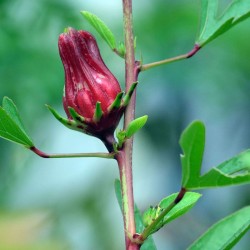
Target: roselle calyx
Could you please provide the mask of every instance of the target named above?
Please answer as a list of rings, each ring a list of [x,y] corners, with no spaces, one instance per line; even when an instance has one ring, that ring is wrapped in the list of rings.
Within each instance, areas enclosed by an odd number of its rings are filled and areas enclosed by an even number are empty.
[[[65,77],[65,83],[63,101],[64,109],[67,115],[68,119],[63,118],[55,111],[50,106],[49,108],[55,117],[66,126],[72,129],[80,131],[90,135],[95,136],[102,140],[111,152],[110,143],[110,138],[114,138],[113,135],[123,113],[136,86],[136,83],[132,84],[131,88],[124,97],[118,81],[106,66],[102,59],[98,46],[94,37],[88,31],[78,31],[72,28],[67,28],[64,33],[60,35],[58,43],[60,56],[64,67]]]

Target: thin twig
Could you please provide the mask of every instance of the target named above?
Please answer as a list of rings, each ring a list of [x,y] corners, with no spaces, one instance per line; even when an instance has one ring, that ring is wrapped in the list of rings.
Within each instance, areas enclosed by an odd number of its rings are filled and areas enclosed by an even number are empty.
[[[72,158],[89,157],[105,158],[108,159],[114,159],[115,153],[103,153],[99,152],[93,153],[76,153],[54,154],[50,154],[44,153],[44,152],[40,150],[35,147],[31,147],[30,150],[41,157],[46,158]]]
[[[194,48],[189,52],[185,54],[163,60],[147,64],[142,65],[140,69],[140,71],[144,71],[155,67],[167,64],[174,62],[175,62],[192,57],[194,55],[199,51],[201,47],[197,44],[195,44]]]

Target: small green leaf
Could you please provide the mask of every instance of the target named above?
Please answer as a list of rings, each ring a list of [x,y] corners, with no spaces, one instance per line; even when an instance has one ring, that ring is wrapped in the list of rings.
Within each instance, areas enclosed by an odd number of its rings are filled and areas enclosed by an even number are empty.
[[[129,124],[125,132],[126,132],[126,138],[130,138],[137,132],[146,124],[148,117],[147,115],[140,117],[136,119],[129,123]]]
[[[86,19],[96,30],[107,43],[113,51],[116,47],[116,44],[115,37],[111,31],[104,22],[95,15],[89,12],[85,11],[81,11],[81,13]]]
[[[189,211],[196,203],[201,196],[201,194],[194,192],[186,192],[184,196],[180,202],[173,207],[168,214],[164,217],[164,222],[162,223],[166,224]],[[178,193],[174,194],[173,194],[168,197],[164,198],[159,204],[160,207],[164,209],[168,207],[176,198],[178,194]]]
[[[139,232],[139,233],[143,231],[144,227],[141,214],[137,206],[135,204],[135,213],[134,211],[135,216],[136,228],[137,232]],[[115,188],[116,197],[118,201],[119,205],[119,206],[122,212],[122,197],[120,181],[117,179],[116,179],[114,184]],[[157,250],[153,240],[152,237],[149,237],[143,244],[141,247],[141,250]]]
[[[179,217],[189,211],[196,203],[201,196],[201,194],[193,192],[186,192],[184,196],[181,201],[174,206],[164,217],[150,232],[150,234],[152,234],[157,231],[166,224]],[[157,206],[153,207],[152,206],[144,212],[143,216],[143,220],[144,224],[146,227],[153,223],[160,214],[163,213],[166,208],[167,210],[175,200],[178,194],[179,193],[175,193],[161,200],[159,204]]]
[[[200,31],[196,43],[203,46],[228,30],[238,23],[242,21],[250,16],[250,1],[246,0],[232,0],[228,6],[221,15],[218,15],[218,7],[219,1],[217,0],[209,1],[211,0],[201,0],[201,20]]]
[[[123,130],[118,131],[116,132],[116,136],[118,140],[118,146],[117,144],[118,148],[121,148],[126,139],[126,132]]]
[[[205,141],[205,128],[204,124],[200,121],[194,121],[184,130],[182,134],[179,142],[183,152],[183,155],[181,155],[182,171],[182,186],[186,188],[196,183],[199,176],[202,163]]]
[[[223,250],[227,250],[232,249],[241,238],[247,233],[250,228],[250,205],[232,214],[221,220],[215,224],[188,248],[188,250],[219,250],[217,249]]]
[[[158,217],[160,213],[162,208],[158,205],[154,206],[156,207],[150,206],[143,214],[143,223],[145,227],[147,227]]]
[[[29,148],[34,146],[34,145],[31,139],[27,134],[25,131],[23,124],[20,118],[20,116],[16,107],[12,100],[6,97],[4,97],[2,107],[0,107],[0,137],[1,137],[8,140],[22,145]]]
[[[119,55],[123,58],[125,57],[126,50],[125,46],[123,42],[119,42],[119,45],[117,49]]]

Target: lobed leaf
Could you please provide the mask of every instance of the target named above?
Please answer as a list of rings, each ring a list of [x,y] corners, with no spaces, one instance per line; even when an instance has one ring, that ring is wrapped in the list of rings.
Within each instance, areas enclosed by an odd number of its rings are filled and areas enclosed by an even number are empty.
[[[218,4],[219,4],[218,0],[201,0],[201,21],[199,34],[196,43],[203,46],[228,30],[238,23],[242,21],[250,16],[250,1],[246,0],[232,0],[230,3],[221,15],[218,15]]]
[[[184,130],[182,134],[179,142],[183,152],[183,155],[181,155],[182,171],[182,186],[186,188],[196,183],[198,178],[199,178],[202,162],[205,143],[205,128],[204,124],[200,121],[194,121]]]
[[[185,129],[181,136],[180,143],[182,149],[184,153],[181,157],[182,169],[182,186],[187,189],[192,190],[207,188],[218,187],[243,184],[250,183],[250,149],[220,164],[219,166],[213,168],[203,175],[200,175],[203,154],[204,150],[205,138],[205,129],[204,124],[198,121],[195,121]]]
[[[215,224],[188,248],[188,250],[219,250],[217,249],[223,250],[232,249],[235,244],[247,233],[250,228],[250,205],[232,214],[221,220]]]
[[[220,187],[225,186],[236,185],[250,183],[250,150],[248,150],[224,162],[218,166],[213,168],[205,174],[200,177],[198,181],[198,182],[193,189],[202,188]]]

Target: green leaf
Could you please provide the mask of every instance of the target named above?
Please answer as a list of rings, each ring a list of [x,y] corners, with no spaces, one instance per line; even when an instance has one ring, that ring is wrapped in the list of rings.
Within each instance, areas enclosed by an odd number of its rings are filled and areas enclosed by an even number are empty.
[[[218,166],[213,168],[202,176],[200,174],[201,167],[205,141],[205,129],[204,124],[198,121],[195,121],[185,129],[181,136],[180,143],[182,149],[185,154],[181,156],[182,170],[182,186],[189,190],[193,190],[207,188],[220,187],[234,185],[238,185],[243,184],[250,183],[250,149],[224,162]]]
[[[219,250],[217,249],[224,250],[228,250],[233,248],[236,244],[247,232],[250,228],[250,205],[232,214],[221,220],[215,224],[204,234],[187,249],[192,250]]]
[[[13,101],[9,98],[7,97],[5,97],[3,98],[2,107],[11,118],[19,127],[25,131],[24,126],[22,122],[16,106]]]
[[[141,250],[157,250],[156,246],[152,237],[153,236],[149,236],[144,242],[140,249]]]
[[[95,15],[89,12],[85,11],[81,11],[81,13],[83,16],[96,30],[106,42],[110,47],[113,51],[116,47],[116,44],[115,37],[111,31],[104,22]]]
[[[120,180],[116,179],[115,180],[114,186],[115,188],[115,192],[118,203],[121,210],[122,212],[122,198],[121,187]]]
[[[207,188],[218,187],[243,184],[250,183],[250,150],[248,150],[224,162],[218,166],[213,168],[205,174],[200,177],[197,182],[194,186],[190,186],[191,189],[196,189]]]
[[[181,201],[174,206],[164,217],[162,221],[155,226],[150,232],[150,234],[151,234],[157,231],[166,224],[179,217],[189,211],[196,203],[201,196],[201,194],[193,192],[186,192],[184,196]],[[161,200],[160,202],[157,206],[153,207],[152,206],[144,212],[143,216],[143,220],[144,224],[146,227],[153,223],[158,216],[162,213],[164,213],[164,210],[169,208],[173,202],[174,202],[178,194],[179,193],[175,193]]]
[[[119,44],[117,50],[119,55],[123,58],[125,57],[126,50],[125,45],[123,42],[119,42]]]
[[[150,206],[143,214],[143,223],[145,227],[147,227],[154,222],[159,215],[162,211],[162,208],[158,205],[154,206],[156,207]]]
[[[184,130],[182,134],[179,142],[183,152],[183,155],[181,155],[182,171],[182,186],[186,188],[193,185],[197,183],[197,179],[199,178],[202,162],[205,143],[205,128],[204,124],[200,121],[194,121]]]
[[[116,131],[116,136],[118,141],[117,146],[119,148],[121,148],[126,139],[126,132],[123,130],[119,130],[121,131]]]
[[[203,46],[228,30],[238,23],[242,21],[250,16],[250,1],[246,0],[232,0],[222,14],[218,15],[218,8],[219,0],[201,0],[201,20],[200,31],[196,43]]]
[[[171,209],[169,213],[164,217],[164,222],[162,223],[166,224],[189,211],[196,203],[201,196],[201,194],[194,192],[186,192],[184,196],[180,202]],[[164,209],[168,207],[175,199],[177,197],[178,193],[177,193],[170,195],[170,196],[163,199],[159,204],[160,207]]]
[[[33,143],[32,141],[25,131],[23,124],[20,118],[20,116],[16,107],[12,100],[7,97],[4,97],[3,100],[2,107],[0,107],[0,137],[1,137],[8,140],[22,145],[29,148],[35,145]]]
[[[135,209],[134,213],[135,215],[136,229],[139,233],[143,231],[144,227],[142,219],[142,216],[137,206],[135,204]],[[122,196],[121,189],[120,180],[116,179],[115,182],[115,191],[116,195],[119,205],[119,206],[122,212]],[[143,244],[140,249],[143,250],[157,250],[153,240],[152,237],[149,237]]]
[[[136,226],[136,230],[141,233],[142,232],[144,228],[143,221],[141,213],[136,205],[135,206],[135,218]],[[157,250],[157,248],[156,247],[153,239],[152,236],[149,236],[144,242],[140,249],[143,250]]]
[[[139,130],[146,124],[148,117],[147,115],[140,117],[130,122],[126,130],[126,138],[130,138]]]

